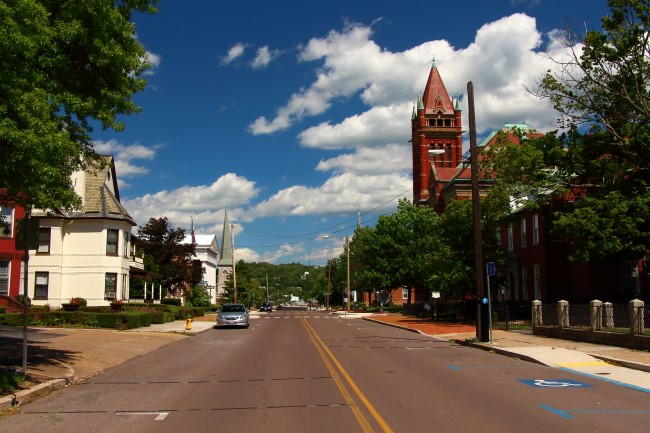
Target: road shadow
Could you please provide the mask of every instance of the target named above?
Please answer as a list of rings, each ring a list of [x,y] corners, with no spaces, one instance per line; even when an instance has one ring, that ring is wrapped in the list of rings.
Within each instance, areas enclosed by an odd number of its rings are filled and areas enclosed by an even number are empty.
[[[78,352],[53,348],[48,346],[50,343],[45,339],[41,339],[42,336],[32,334],[28,336],[27,353],[27,358],[28,370],[33,373],[44,372],[53,367],[59,369],[62,363],[67,364],[73,363],[79,359]],[[9,369],[15,367],[20,367],[23,363],[23,342],[22,338],[0,336],[0,367]]]

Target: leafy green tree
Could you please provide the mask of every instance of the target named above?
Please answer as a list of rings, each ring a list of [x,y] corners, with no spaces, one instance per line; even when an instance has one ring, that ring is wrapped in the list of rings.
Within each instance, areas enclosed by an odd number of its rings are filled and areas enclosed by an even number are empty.
[[[195,287],[202,279],[202,272],[201,267],[194,264],[192,258],[195,254],[195,245],[191,243],[183,243],[185,236],[184,228],[171,228],[166,217],[156,219],[152,217],[145,226],[139,228],[138,235],[143,242],[143,249],[145,257],[149,257],[151,261],[145,260],[145,269],[152,270],[147,268],[148,263],[153,263],[161,277],[162,282],[171,295],[183,294],[185,287]]]
[[[94,126],[118,131],[124,128],[118,117],[140,111],[131,98],[134,93],[142,91],[146,83],[141,74],[149,67],[145,49],[136,37],[135,26],[131,20],[133,12],[155,13],[158,0],[119,0],[112,2],[92,0],[58,1],[36,0],[1,0],[0,5],[0,139],[0,186],[6,190],[6,194],[22,204],[31,204],[41,209],[74,208],[81,204],[70,183],[70,175],[75,171],[100,162],[93,151],[92,134]]]
[[[370,290],[381,289],[393,290],[402,286],[412,287],[422,290],[434,290],[431,278],[435,271],[440,253],[445,247],[442,242],[442,236],[438,235],[443,230],[440,217],[431,208],[415,206],[405,199],[399,202],[397,212],[379,218],[374,230],[358,230],[353,239],[354,253],[364,264],[356,277]]]
[[[475,265],[473,215],[472,204],[470,200],[450,202],[442,216],[441,248],[434,264],[434,271],[431,276],[431,284],[437,290],[447,295],[476,295],[475,278]],[[497,267],[505,266],[506,258],[504,253],[497,243],[494,234],[494,227],[488,213],[482,205],[482,217],[481,221],[482,233],[482,249],[484,261],[493,261]]]
[[[571,259],[586,261],[605,258],[613,255],[635,257],[644,254],[650,246],[650,114],[650,41],[649,35],[650,5],[646,0],[609,0],[611,13],[602,19],[602,30],[589,30],[584,37],[567,32],[567,48],[580,43],[583,51],[571,51],[569,58],[556,60],[557,68],[544,76],[535,92],[538,96],[548,99],[560,114],[558,125],[567,128],[567,132],[555,138],[548,136],[541,140],[529,140],[520,147],[501,152],[496,158],[499,162],[498,174],[501,194],[501,204],[508,194],[529,206],[549,202],[553,211],[552,229],[560,236],[569,240],[572,247]],[[540,191],[546,191],[547,199],[540,201]],[[539,188],[541,178],[546,184],[545,188]],[[516,169],[525,175],[517,179]]]
[[[208,289],[204,286],[199,284],[193,287],[187,291],[186,296],[186,302],[189,306],[209,308],[211,303],[210,295]]]
[[[650,41],[648,37],[650,22],[650,4],[645,0],[608,0],[611,13],[602,18],[602,30],[589,30],[584,37],[572,32],[566,32],[565,44],[570,53],[568,59],[562,58],[555,60],[557,67],[555,71],[548,70],[536,92],[539,96],[549,99],[555,108],[562,116],[559,120],[560,126],[567,127],[586,123],[600,125],[608,134],[608,146],[617,148],[633,161],[641,157],[647,166],[649,153],[648,130],[650,123],[650,90],[647,85],[650,80]],[[581,52],[573,48],[578,45],[582,47]]]
[[[350,245],[351,255],[355,264],[354,276],[360,287],[366,292],[373,292],[376,290],[386,290],[391,291],[400,286],[394,285],[392,280],[386,271],[390,257],[385,256],[382,250],[382,243],[390,243],[390,239],[382,239],[381,235],[374,227],[366,226],[356,230]]]

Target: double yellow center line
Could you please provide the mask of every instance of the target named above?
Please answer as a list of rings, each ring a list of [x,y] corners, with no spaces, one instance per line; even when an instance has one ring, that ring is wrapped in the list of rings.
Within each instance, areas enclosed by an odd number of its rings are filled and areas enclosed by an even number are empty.
[[[368,420],[363,413],[346,387],[345,382],[365,407],[368,412],[380,427],[384,433],[395,433],[366,397],[340,363],[327,347],[304,317],[301,317],[301,320],[324,363],[330,372],[332,377],[340,391],[356,418],[365,433],[375,433]],[[346,380],[344,382],[341,377]]]

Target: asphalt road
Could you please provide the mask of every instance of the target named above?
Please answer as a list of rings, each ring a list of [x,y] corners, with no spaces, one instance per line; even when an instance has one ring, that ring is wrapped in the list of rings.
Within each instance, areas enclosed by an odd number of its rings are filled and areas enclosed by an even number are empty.
[[[541,432],[647,432],[650,419],[650,400],[645,393],[599,380],[458,345],[366,321],[333,317],[321,312],[276,311],[253,320],[249,329],[217,329],[181,340],[43,398],[22,408],[22,413],[0,420],[0,431],[79,432],[336,432],[475,432],[500,433],[512,431]]]

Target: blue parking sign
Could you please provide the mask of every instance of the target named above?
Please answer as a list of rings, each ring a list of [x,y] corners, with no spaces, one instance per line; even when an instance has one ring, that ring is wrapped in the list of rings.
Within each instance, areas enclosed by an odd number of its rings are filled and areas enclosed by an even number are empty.
[[[495,274],[495,263],[493,262],[488,262],[486,263],[487,269],[487,275],[490,276],[494,276]]]

